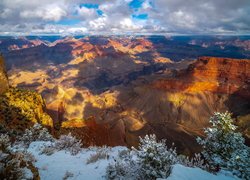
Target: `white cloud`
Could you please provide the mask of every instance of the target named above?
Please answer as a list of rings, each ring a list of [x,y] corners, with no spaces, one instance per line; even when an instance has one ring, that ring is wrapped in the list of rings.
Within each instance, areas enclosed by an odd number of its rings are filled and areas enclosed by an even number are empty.
[[[120,24],[122,29],[133,30],[137,30],[143,28],[139,25],[136,25],[130,18],[124,18],[124,19],[120,21]]]
[[[121,33],[132,32],[159,33],[163,32],[184,33],[250,33],[250,0],[160,0],[144,0],[140,8],[136,10],[130,7],[129,4],[132,0],[110,0],[108,1],[98,0],[12,0],[0,0],[0,34],[13,33],[11,34],[32,33],[104,33],[110,32]],[[99,9],[103,14],[101,15],[97,13],[97,9],[84,7],[79,5],[84,3],[95,4],[99,4]],[[142,20],[132,18],[132,14],[146,14],[148,15],[148,19]],[[60,20],[72,21],[77,20],[78,24],[60,24]]]
[[[150,4],[150,1],[149,0],[145,0],[142,4],[142,8],[143,10],[147,10],[152,8]]]
[[[105,29],[103,28],[105,27],[107,23],[107,19],[104,15],[104,17],[100,17],[96,19],[89,22],[90,28],[94,29],[95,30]]]
[[[83,27],[75,27],[67,29],[67,32],[73,34],[79,34],[88,32],[87,28]]]
[[[50,6],[49,6],[33,10],[27,10],[20,12],[20,17],[23,18],[28,19],[39,18],[46,21],[58,21],[60,20],[67,15],[67,12],[62,8],[58,6],[54,5]]]
[[[87,8],[83,6],[84,7],[79,7],[79,5],[76,9],[78,14],[80,17],[80,18],[87,19],[94,19],[98,17],[97,14],[96,9],[92,8]]]

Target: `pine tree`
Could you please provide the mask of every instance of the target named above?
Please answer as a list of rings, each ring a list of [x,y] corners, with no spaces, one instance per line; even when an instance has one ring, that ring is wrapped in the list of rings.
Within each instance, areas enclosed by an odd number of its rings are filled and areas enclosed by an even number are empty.
[[[171,172],[171,166],[176,163],[177,163],[177,154],[175,149],[173,148],[168,148],[166,145],[165,140],[164,140],[157,142],[156,137],[155,135],[147,135],[143,138],[140,138],[140,142],[138,151],[138,160],[141,171],[141,172],[145,177],[147,179],[165,178],[168,177]]]
[[[235,131],[237,127],[233,124],[233,120],[230,113],[226,112],[227,113],[220,113],[216,112],[210,119],[211,127],[205,129],[206,138],[204,139],[198,138],[197,141],[204,148],[202,153],[212,169],[216,170],[218,166],[223,169],[228,170],[232,172],[239,177],[249,179],[250,175],[250,149],[244,143],[245,141],[241,133]]]

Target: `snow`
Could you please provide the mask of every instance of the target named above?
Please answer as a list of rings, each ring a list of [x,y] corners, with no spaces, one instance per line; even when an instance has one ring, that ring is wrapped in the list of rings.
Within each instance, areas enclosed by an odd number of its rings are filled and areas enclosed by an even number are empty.
[[[24,174],[24,177],[27,179],[33,179],[33,174],[30,169],[29,169],[25,167],[23,170]]]
[[[184,180],[182,179],[189,180],[226,180],[233,180],[236,178],[228,176],[227,176],[223,174],[212,174],[199,168],[196,168],[186,167],[182,165],[178,164],[177,164],[173,166],[172,172],[170,175],[167,179],[168,180]]]
[[[35,166],[38,168],[41,180],[54,180],[63,179],[67,171],[68,172],[73,173],[73,177],[67,179],[89,179],[94,180],[105,179],[106,168],[110,162],[112,162],[114,157],[118,156],[118,152],[122,150],[126,149],[126,147],[117,147],[111,148],[109,152],[110,156],[109,159],[101,159],[94,163],[86,164],[87,159],[93,154],[95,153],[97,148],[87,149],[83,149],[81,152],[74,156],[67,152],[63,150],[56,152],[49,156],[40,153],[40,149],[44,146],[45,142],[34,142],[29,146],[28,151],[34,155],[36,159]]]
[[[98,148],[96,147],[86,148],[76,155],[72,156],[69,152],[62,150],[58,151],[49,156],[44,154],[40,154],[41,150],[47,142],[40,141],[38,142],[32,142],[27,150],[34,155],[36,160],[35,165],[38,168],[41,180],[52,180],[65,179],[80,180],[84,179],[97,180],[105,179],[106,168],[108,164],[114,162],[114,158],[118,156],[119,151],[125,150],[128,148],[120,146],[108,149],[109,159],[101,159],[94,163],[87,164],[86,162],[89,157],[93,154],[95,154]],[[166,180],[183,180],[181,179],[190,180],[195,180],[199,179],[206,180],[231,180],[235,178],[221,174],[215,175],[202,170],[198,168],[191,168],[177,164],[173,166],[172,172]]]

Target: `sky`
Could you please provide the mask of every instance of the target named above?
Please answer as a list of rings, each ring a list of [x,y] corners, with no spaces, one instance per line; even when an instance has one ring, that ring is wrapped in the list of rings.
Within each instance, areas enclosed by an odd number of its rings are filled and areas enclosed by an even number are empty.
[[[231,34],[235,35],[250,34],[250,0],[0,0],[0,35],[82,35],[91,34],[95,35],[138,34],[188,34],[192,35],[219,34]]]

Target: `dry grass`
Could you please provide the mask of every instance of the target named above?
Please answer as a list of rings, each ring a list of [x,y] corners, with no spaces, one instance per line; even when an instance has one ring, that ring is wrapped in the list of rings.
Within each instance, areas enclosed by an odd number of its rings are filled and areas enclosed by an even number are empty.
[[[108,159],[109,155],[106,148],[102,148],[98,150],[97,151],[95,154],[91,154],[89,158],[87,160],[86,164],[94,163],[98,161],[99,160],[104,159]]]
[[[41,152],[41,154],[44,154],[48,156],[52,155],[55,151],[55,148],[53,147],[47,146],[43,148]]]
[[[67,180],[69,178],[74,176],[74,174],[68,171],[66,171],[65,176],[64,174],[63,180]]]

